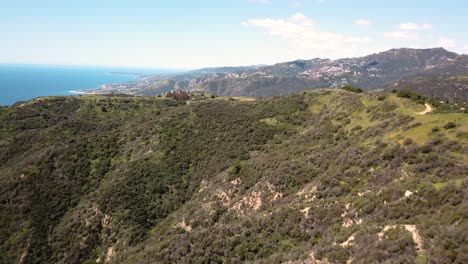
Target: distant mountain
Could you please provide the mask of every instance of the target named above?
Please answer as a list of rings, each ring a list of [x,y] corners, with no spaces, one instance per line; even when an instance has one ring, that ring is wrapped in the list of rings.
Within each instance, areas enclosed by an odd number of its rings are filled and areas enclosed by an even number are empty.
[[[454,101],[465,104],[468,102],[468,55],[459,55],[450,63],[446,65],[440,65],[432,68],[420,74],[408,76],[402,78],[396,82],[387,86],[386,89],[410,89],[425,95],[446,100]]]
[[[393,84],[386,87],[387,90],[410,89],[424,95],[445,100],[453,101],[464,104],[468,103],[468,74],[463,75],[448,76],[444,75],[419,75],[406,77]]]
[[[334,60],[317,58],[309,60],[299,60],[266,66],[208,68],[167,76],[158,75],[139,81],[122,85],[112,86],[106,92],[117,90],[121,92],[142,95],[152,95],[166,92],[175,89],[182,89],[234,96],[260,96],[283,95],[291,94],[299,91],[320,88],[334,88],[349,84],[361,87],[365,90],[377,89],[393,85],[398,88],[403,84],[412,84],[412,79],[420,75],[430,79],[440,76],[444,78],[468,74],[468,56],[448,51],[442,48],[422,49],[413,49],[401,48],[357,58],[347,58]],[[437,85],[432,87],[430,82],[420,91],[442,96],[467,98],[466,86],[451,85],[445,90],[446,85]]]

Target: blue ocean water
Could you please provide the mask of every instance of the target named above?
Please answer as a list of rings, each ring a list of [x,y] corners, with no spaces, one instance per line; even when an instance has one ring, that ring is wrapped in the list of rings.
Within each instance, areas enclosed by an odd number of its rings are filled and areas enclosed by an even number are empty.
[[[109,68],[99,67],[63,66],[37,65],[22,65],[0,64],[0,105],[10,105],[18,101],[29,100],[40,96],[63,95],[73,95],[72,90],[94,89],[99,88],[104,84],[126,82],[136,80],[138,76],[110,74],[115,72],[122,73],[149,74],[168,72],[164,70],[144,69]]]

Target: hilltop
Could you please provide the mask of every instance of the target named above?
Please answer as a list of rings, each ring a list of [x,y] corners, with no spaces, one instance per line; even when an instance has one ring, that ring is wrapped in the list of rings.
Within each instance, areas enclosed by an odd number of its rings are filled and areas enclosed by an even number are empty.
[[[361,57],[332,60],[315,58],[310,60],[299,60],[271,65],[261,65],[246,67],[233,67],[207,68],[179,74],[154,76],[132,83],[111,85],[109,89],[97,91],[103,93],[115,92],[142,95],[154,95],[178,89],[214,93],[219,95],[236,96],[263,96],[288,95],[300,91],[321,88],[338,88],[346,84],[362,87],[366,90],[373,90],[388,86],[392,89],[401,89],[405,88],[414,89],[425,95],[441,97],[443,99],[455,99],[461,103],[466,103],[468,96],[468,89],[464,81],[457,81],[468,76],[468,56],[454,53],[441,48],[423,49],[413,49],[401,48]],[[428,81],[421,84],[413,81],[421,78],[442,80],[433,85],[432,81]]]
[[[463,112],[440,108],[423,115],[424,106],[397,93],[357,93],[333,89],[302,92],[282,97],[249,98],[194,95],[188,102],[158,97],[106,96],[49,97],[0,108],[0,263],[347,263],[467,263],[468,211],[468,116]]]

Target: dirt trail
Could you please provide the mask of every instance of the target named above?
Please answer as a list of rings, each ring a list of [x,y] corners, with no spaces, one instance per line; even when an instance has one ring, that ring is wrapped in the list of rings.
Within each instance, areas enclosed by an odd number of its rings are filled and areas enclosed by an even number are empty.
[[[415,114],[424,115],[433,111],[433,108],[428,104],[426,103],[424,104],[426,108],[425,110],[421,112],[418,112]]]
[[[419,252],[424,251],[423,248],[423,240],[419,232],[419,231],[415,225],[388,225],[384,227],[382,231],[378,233],[379,240],[383,239],[384,235],[385,232],[389,230],[397,227],[400,226],[402,227],[412,234],[413,239],[416,245],[416,250]]]

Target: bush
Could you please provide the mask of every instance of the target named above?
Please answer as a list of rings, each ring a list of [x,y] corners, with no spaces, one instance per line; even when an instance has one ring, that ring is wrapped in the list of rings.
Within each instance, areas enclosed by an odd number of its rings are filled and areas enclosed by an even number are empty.
[[[456,126],[456,124],[452,122],[448,122],[445,126],[444,124],[444,128],[447,129],[455,128]]]
[[[420,152],[424,154],[428,154],[428,153],[432,152],[432,146],[430,145],[425,145],[420,148]]]
[[[357,93],[361,93],[364,91],[360,88],[349,85],[346,85],[344,86],[340,89],[347,91]]]
[[[462,131],[457,131],[456,133],[456,137],[462,137],[465,133]]]
[[[239,173],[241,169],[241,164],[239,160],[236,160],[233,166],[233,168],[232,166],[229,172],[232,174],[239,174]]]
[[[423,104],[425,101],[425,97],[411,90],[406,89],[402,89],[400,90],[396,90],[395,92],[398,97],[411,99],[413,101]]]
[[[405,145],[409,145],[413,143],[413,140],[409,138],[408,138],[404,140],[403,144]]]

